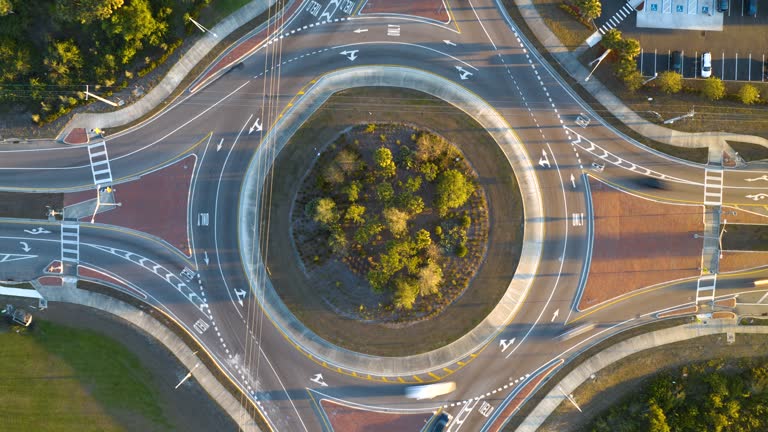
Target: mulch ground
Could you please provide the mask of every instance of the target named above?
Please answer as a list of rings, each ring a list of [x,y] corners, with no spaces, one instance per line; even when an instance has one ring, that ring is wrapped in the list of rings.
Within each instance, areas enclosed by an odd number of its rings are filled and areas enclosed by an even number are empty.
[[[63,207],[64,194],[58,193],[31,193],[9,192],[0,192],[0,217],[13,218],[42,219],[47,219],[47,205],[60,211]]]
[[[433,415],[432,413],[404,414],[398,413],[387,413],[358,409],[326,400],[321,400],[320,404],[331,424],[333,431],[342,432],[361,432],[420,431]]]
[[[443,1],[444,0],[368,0],[360,12],[361,15],[368,14],[399,14],[416,16],[444,23],[448,23],[450,17]]]
[[[187,222],[188,218],[187,210],[192,175],[196,162],[192,155],[177,162],[134,181],[113,186],[115,193],[115,200],[122,205],[109,211],[96,215],[95,222],[125,227],[151,234],[163,239],[187,255],[191,254],[189,243]],[[95,198],[95,191],[77,193],[84,198]],[[90,221],[91,216],[81,219]]]
[[[646,287],[681,278],[699,276],[703,239],[694,239],[694,234],[703,232],[702,206],[687,206],[659,203],[622,192],[590,177],[595,222],[594,227],[594,245],[590,270],[585,288],[579,302],[579,309],[583,310],[619,296]]]

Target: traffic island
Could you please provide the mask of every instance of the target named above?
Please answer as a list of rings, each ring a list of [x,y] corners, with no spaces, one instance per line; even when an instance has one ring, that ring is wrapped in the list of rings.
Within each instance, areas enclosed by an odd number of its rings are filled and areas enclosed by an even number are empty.
[[[449,104],[422,93],[393,88],[346,90],[332,97],[291,139],[279,154],[274,165],[267,269],[277,294],[301,323],[329,342],[351,350],[373,355],[403,356],[436,349],[463,336],[487,316],[508,287],[521,253],[523,228],[522,200],[511,167],[493,140],[479,125]],[[411,290],[431,257],[427,250],[412,275],[406,267],[400,270],[407,286],[398,288],[396,277],[375,293],[368,280],[371,271],[385,270],[381,258],[393,250],[403,238],[414,237],[421,228],[427,232],[425,249],[439,249],[434,263],[441,265],[442,278],[437,293],[425,295],[430,301],[415,300],[411,309],[396,306],[399,291]],[[450,168],[477,172],[477,189],[466,208],[450,209],[447,224],[437,223],[439,217],[434,207],[436,179],[418,169],[429,171],[431,162],[419,160],[419,139],[428,124],[437,142],[454,143],[453,156],[439,155]],[[388,227],[397,221],[380,204],[380,198],[404,204],[423,204],[423,211],[406,222],[412,234],[396,238]],[[422,179],[418,192],[408,193],[408,179],[397,174],[387,178],[373,159],[373,150],[387,148],[397,169],[412,162],[411,179],[412,188],[417,177]],[[365,208],[364,215],[351,214],[350,186],[356,181],[365,187],[366,175],[356,180],[344,171],[361,162],[369,167],[361,173],[376,177],[372,186],[357,190],[356,204]],[[374,123],[365,106],[377,106]],[[368,245],[378,245],[373,254],[364,253]],[[328,211],[326,224],[318,209]],[[361,109],[349,110],[350,100]],[[403,260],[411,262],[420,252]],[[359,239],[367,245],[358,249]],[[302,182],[313,189],[301,189]],[[343,233],[341,240],[333,233]],[[425,374],[422,379],[435,379]]]
[[[433,413],[412,413],[373,411],[354,407],[322,398],[319,403],[322,408],[324,416],[330,425],[330,429],[334,431],[355,432],[377,432],[400,431],[417,431],[422,430],[429,419],[433,417]]]
[[[591,176],[589,182],[592,194],[594,218],[594,244],[590,269],[584,289],[578,302],[578,309],[582,311],[629,293],[669,281],[700,276],[703,239],[693,237],[704,230],[702,206],[671,204],[650,200],[615,188]]]
[[[452,18],[449,11],[445,6],[446,3],[442,0],[368,0],[359,15],[382,14],[409,15],[424,18],[446,24],[450,23]]]

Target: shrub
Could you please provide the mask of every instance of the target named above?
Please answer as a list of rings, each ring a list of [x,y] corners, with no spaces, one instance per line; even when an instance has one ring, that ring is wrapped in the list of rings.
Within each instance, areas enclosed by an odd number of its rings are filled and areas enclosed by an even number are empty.
[[[443,173],[438,181],[435,204],[441,216],[444,216],[448,210],[462,206],[469,198],[475,190],[474,184],[462,173],[454,169],[450,169]]]
[[[339,217],[336,210],[336,205],[332,198],[317,198],[308,203],[305,208],[305,213],[315,221],[324,225],[329,226],[338,221]]]
[[[377,186],[376,191],[377,196],[378,200],[387,205],[391,203],[394,197],[394,190],[391,184],[387,182],[382,182]]]
[[[431,162],[425,162],[420,165],[419,170],[425,176],[426,180],[430,182],[434,181],[437,177],[439,171],[437,166]]]
[[[411,310],[419,293],[419,286],[411,279],[400,278],[395,281],[395,291],[394,304],[397,308],[402,309]]]
[[[366,130],[367,133],[374,133],[376,129],[376,124],[368,124]]]
[[[461,258],[465,257],[467,255],[468,251],[466,245],[462,243],[457,246],[456,251],[456,255]]]
[[[760,97],[759,92],[757,88],[750,84],[744,84],[740,89],[738,93],[739,100],[746,105],[750,105],[755,103],[759,101]]]
[[[672,71],[666,71],[661,73],[658,77],[658,84],[661,91],[667,94],[672,94],[677,93],[682,90],[682,75],[676,72]]]
[[[713,101],[722,99],[726,94],[725,90],[725,86],[721,79],[714,76],[711,76],[705,80],[704,85],[702,89],[702,94],[707,98]]]
[[[424,296],[437,293],[439,289],[439,285],[442,283],[443,273],[439,265],[432,261],[428,261],[427,265],[418,270],[417,282],[420,295]]]
[[[359,225],[363,225],[365,222],[364,216],[366,209],[364,206],[356,204],[352,204],[347,210],[345,214],[345,220],[353,223]]]
[[[407,232],[407,226],[409,215],[402,211],[395,208],[385,208],[382,213],[388,228],[395,237],[400,237]]]

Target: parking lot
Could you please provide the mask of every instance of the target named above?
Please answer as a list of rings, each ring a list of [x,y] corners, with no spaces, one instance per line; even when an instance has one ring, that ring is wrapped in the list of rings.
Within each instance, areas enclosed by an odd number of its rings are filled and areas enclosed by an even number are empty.
[[[610,18],[626,4],[622,0],[605,4],[603,16],[595,22],[599,26],[615,23],[624,36],[640,40],[641,54],[637,60],[638,66],[643,75],[650,78],[671,68],[670,59],[672,51],[680,51],[683,58],[683,74],[685,78],[699,78],[701,73],[701,55],[707,51],[712,52],[712,75],[728,81],[768,82],[768,66],[765,62],[768,58],[768,0],[758,0],[757,17],[746,16],[747,9],[746,0],[730,0],[728,12],[718,12],[712,8],[712,0],[685,0],[683,12],[678,12],[676,7],[664,8],[664,0],[657,0],[659,15],[669,15],[674,28],[637,28],[638,14],[643,14],[643,7],[649,7],[649,1],[638,7],[641,12],[634,12],[619,22]],[[707,29],[712,14],[722,21],[722,31]],[[695,30],[679,30],[680,27],[701,25],[705,28]],[[672,7],[682,2],[677,0],[672,0]]]

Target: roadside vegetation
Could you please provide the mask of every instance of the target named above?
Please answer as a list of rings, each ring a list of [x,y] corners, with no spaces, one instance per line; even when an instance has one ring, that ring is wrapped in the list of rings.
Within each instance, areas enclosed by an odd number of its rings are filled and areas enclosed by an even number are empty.
[[[89,83],[91,92],[107,97],[114,92],[129,86],[133,79],[143,77],[161,64],[180,47],[185,37],[198,31],[189,21],[188,17],[199,18],[201,13],[221,17],[243,4],[245,0],[219,0],[221,7],[213,6],[203,11],[212,0],[42,0],[36,1],[0,0],[0,114],[21,110],[29,112],[31,120],[40,125],[50,122],[68,113],[72,108],[85,103],[85,85]]]
[[[157,394],[153,387],[151,374],[143,367],[137,358],[118,342],[91,331],[79,330],[37,320],[30,328],[11,327],[11,331],[0,334],[0,343],[3,347],[0,359],[0,422],[5,430],[36,431],[124,431],[140,425],[151,430],[168,430],[173,427],[165,420]]]
[[[594,432],[632,430],[642,430],[652,432],[687,431],[762,431],[768,429],[768,360],[763,359],[715,360],[704,363],[696,363],[668,372],[661,373],[643,386],[641,390],[627,397],[598,418],[587,429]]]
[[[348,270],[365,279],[374,296],[383,294],[388,301],[377,311],[363,311],[368,318],[401,321],[438,312],[464,291],[482,260],[487,236],[487,212],[484,195],[475,174],[458,149],[438,135],[406,126],[371,124],[358,126],[342,136],[320,154],[317,163],[306,178],[295,208],[304,208],[303,212],[294,211],[295,235],[300,253],[308,270],[334,260],[343,262]]]

